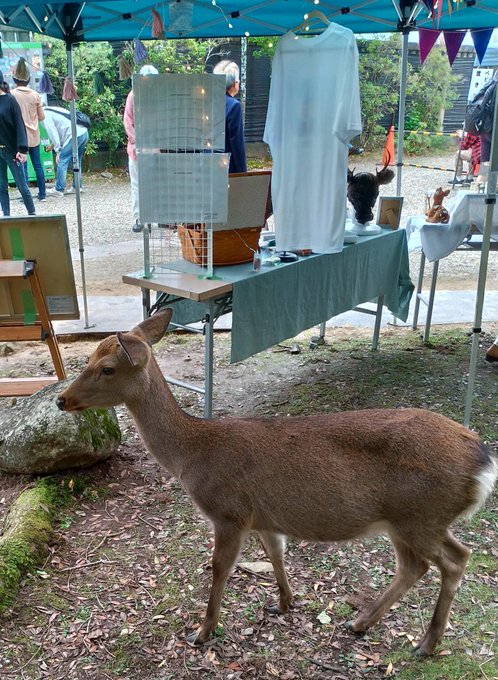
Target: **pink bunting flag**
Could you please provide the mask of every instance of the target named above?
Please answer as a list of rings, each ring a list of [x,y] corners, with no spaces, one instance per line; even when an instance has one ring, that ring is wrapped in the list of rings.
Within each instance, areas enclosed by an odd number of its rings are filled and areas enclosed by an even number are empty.
[[[471,34],[479,64],[481,64],[483,58],[486,52],[493,30],[491,27],[490,29],[474,30],[471,31]]]
[[[75,88],[71,77],[67,76],[65,79],[64,84],[62,95],[62,99],[65,101],[72,101],[77,99],[77,92]]]
[[[164,25],[160,15],[154,8],[151,11],[153,17],[152,28],[152,37],[160,39],[164,39]]]
[[[443,31],[444,38],[446,46],[447,54],[450,66],[452,66],[455,59],[457,55],[466,33],[466,31]]]
[[[440,35],[441,31],[437,30],[429,29],[425,29],[419,28],[419,39],[420,59],[420,63],[423,64],[435,43]]]

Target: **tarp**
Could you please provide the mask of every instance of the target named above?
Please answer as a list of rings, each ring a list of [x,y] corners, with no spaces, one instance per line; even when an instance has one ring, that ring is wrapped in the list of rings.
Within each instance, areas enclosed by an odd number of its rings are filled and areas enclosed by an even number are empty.
[[[164,24],[166,38],[214,37],[280,35],[302,23],[304,13],[320,8],[330,20],[347,27],[356,33],[393,32],[399,30],[399,19],[414,14],[416,28],[436,28],[445,30],[484,29],[498,26],[498,0],[465,0],[451,3],[451,12],[445,0],[440,17],[432,18],[426,4],[417,0],[357,0],[350,2],[342,0],[316,5],[310,0],[163,0],[154,3],[149,0],[97,0],[70,3],[59,1],[31,0],[25,3],[13,0],[0,0],[0,23],[62,39],[70,37],[74,42],[85,41],[152,39],[152,8],[158,12]]]

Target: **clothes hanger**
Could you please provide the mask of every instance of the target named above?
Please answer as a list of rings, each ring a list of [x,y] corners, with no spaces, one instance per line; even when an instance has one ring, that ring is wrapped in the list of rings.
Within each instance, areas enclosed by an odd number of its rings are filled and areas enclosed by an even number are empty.
[[[314,10],[309,13],[303,22],[300,25],[290,30],[295,33],[302,31],[309,27],[311,20],[316,18],[322,21],[326,26],[330,25],[330,21],[324,13],[318,10]]]

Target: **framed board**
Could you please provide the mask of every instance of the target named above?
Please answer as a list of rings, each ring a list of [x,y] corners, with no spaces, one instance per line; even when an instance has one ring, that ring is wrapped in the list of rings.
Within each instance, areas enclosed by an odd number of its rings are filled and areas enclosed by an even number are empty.
[[[50,318],[54,320],[79,319],[80,317],[65,215],[41,215],[35,216],[0,218],[0,260],[35,260],[42,289],[44,293]],[[34,314],[29,280],[0,281],[0,323],[19,322]]]
[[[229,175],[228,202],[228,215],[227,222],[222,224],[213,223],[213,231],[222,231],[252,227],[263,227],[269,214],[271,214],[270,195],[271,171],[261,171],[257,170],[243,173],[234,173]]]
[[[377,225],[395,230],[399,228],[403,201],[403,197],[381,197],[379,200],[378,214],[377,219]]]

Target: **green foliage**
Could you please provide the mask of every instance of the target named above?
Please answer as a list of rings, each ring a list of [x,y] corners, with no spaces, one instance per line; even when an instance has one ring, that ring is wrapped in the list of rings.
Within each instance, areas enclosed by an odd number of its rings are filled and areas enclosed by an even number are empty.
[[[445,51],[440,49],[433,49],[420,69],[412,71],[407,83],[407,101],[406,130],[437,132],[441,130],[444,110],[451,107],[457,96],[456,85],[460,80],[462,76],[452,74]],[[404,150],[410,154],[414,154],[446,150],[451,143],[447,138],[408,133],[404,140]]]
[[[253,56],[256,58],[267,57],[272,58],[275,52],[276,47],[278,43],[279,39],[278,37],[254,37],[249,39],[249,44],[255,45],[259,49],[253,50]]]
[[[149,53],[147,59],[137,66],[137,72],[144,63],[152,64],[162,73],[201,73],[205,71],[206,62],[211,58],[216,56],[220,60],[226,57],[227,53],[221,49],[221,45],[227,43],[227,39],[210,39],[204,40],[186,39],[184,40],[157,40],[145,41],[144,45]],[[128,61],[133,64],[133,43],[127,43],[122,53]]]
[[[442,123],[442,112],[447,108],[451,107],[457,95],[455,86],[460,80],[462,76],[452,74],[445,50],[433,49],[419,69],[412,70],[407,83],[407,97],[409,104],[406,111],[415,119],[417,118],[425,123],[430,131],[439,131]]]
[[[111,45],[105,41],[98,43],[83,43],[74,48],[73,52],[75,83],[78,93],[77,108],[91,117],[92,123],[89,142],[86,153],[92,155],[96,153],[99,143],[104,143],[111,152],[125,143],[126,137],[122,121],[122,111],[125,99],[131,87],[131,80],[119,81],[118,76],[119,71],[117,59],[113,54]],[[189,40],[148,41],[144,43],[148,51],[147,63],[154,64],[162,73],[204,72],[206,62],[210,57],[217,56],[221,59],[227,54],[219,47],[223,41],[215,39],[203,40]],[[62,102],[62,93],[67,70],[67,59],[65,46],[62,41],[54,39],[51,44],[51,53],[45,58],[45,69],[49,74],[54,86],[55,94]],[[133,46],[129,42],[123,51],[126,58],[133,64]],[[40,41],[45,39],[42,35],[37,37]]]
[[[361,146],[365,148],[372,148],[385,140],[386,129],[380,123],[384,118],[394,116],[397,108],[399,87],[399,64],[401,44],[399,35],[393,34],[386,40],[378,38],[367,40],[361,38],[357,40],[360,57],[359,58],[360,93],[361,98],[363,131],[361,137]]]
[[[78,93],[77,108],[89,115],[92,120],[92,125],[87,153],[91,155],[96,152],[98,142],[104,142],[112,151],[125,142],[125,135],[120,111],[117,110],[116,102],[121,102],[129,88],[117,80],[118,68],[116,59],[113,55],[110,43],[84,43],[76,47],[73,52],[75,79],[75,83]],[[64,43],[59,40],[53,40],[50,54],[46,57],[45,68],[49,74],[54,86],[55,94],[62,101],[62,93],[67,70],[67,57]],[[101,93],[95,95],[95,76],[98,72]]]

